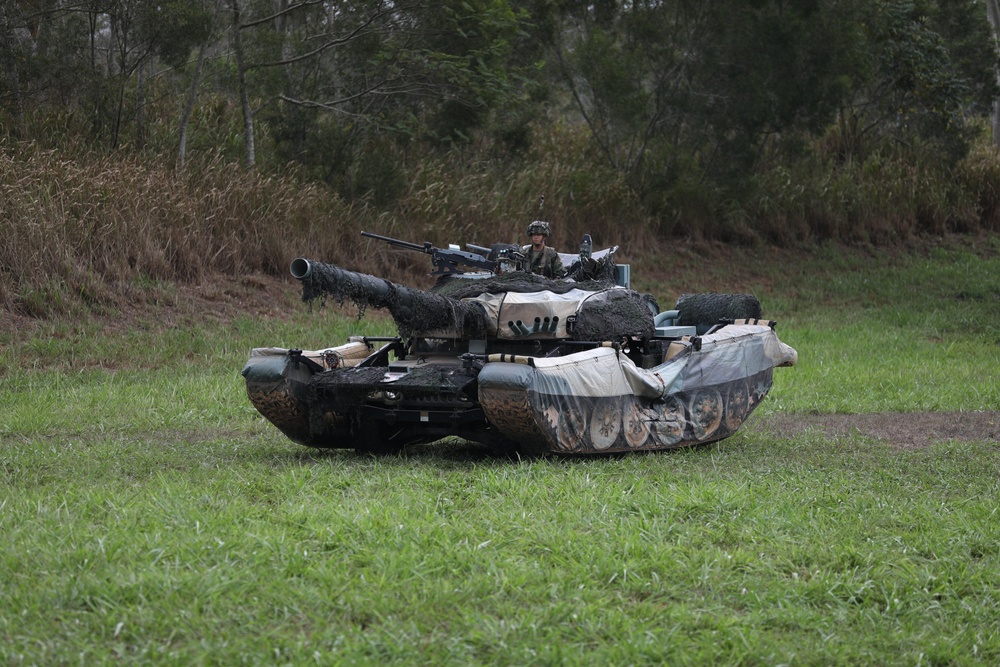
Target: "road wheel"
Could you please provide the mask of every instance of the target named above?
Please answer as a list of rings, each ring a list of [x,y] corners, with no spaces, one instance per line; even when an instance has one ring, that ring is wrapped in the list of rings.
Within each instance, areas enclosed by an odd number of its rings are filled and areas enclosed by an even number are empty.
[[[622,429],[622,414],[617,402],[611,399],[604,399],[597,402],[591,416],[590,427],[590,435],[593,446],[599,450],[606,450],[615,443]]]
[[[665,399],[662,404],[654,404],[654,409],[656,413],[656,419],[651,424],[651,431],[653,439],[662,446],[671,446],[678,443],[683,439],[686,423],[684,406],[680,400],[672,396]]]
[[[650,430],[648,417],[643,413],[635,402],[629,401],[625,408],[623,418],[624,436],[629,447],[633,449],[640,449],[645,445],[650,434]]]
[[[725,426],[731,432],[735,431],[743,422],[746,418],[749,412],[750,404],[750,397],[748,383],[744,380],[740,380],[731,384],[726,391],[725,404]]]
[[[571,451],[582,449],[585,445],[585,437],[587,429],[586,417],[579,410],[567,409],[562,409],[559,413],[557,428],[558,447],[564,451]]]
[[[696,391],[692,396],[688,404],[688,412],[690,416],[695,439],[699,441],[709,439],[719,429],[723,416],[723,406],[721,394],[715,388],[705,388]]]

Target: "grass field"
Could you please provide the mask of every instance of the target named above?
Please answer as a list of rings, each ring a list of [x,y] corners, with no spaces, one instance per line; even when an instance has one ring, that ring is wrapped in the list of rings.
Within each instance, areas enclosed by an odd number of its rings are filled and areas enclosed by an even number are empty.
[[[257,416],[244,395],[239,371],[251,346],[332,344],[357,331],[386,333],[388,321],[357,323],[343,310],[308,312],[288,285],[236,316],[197,308],[175,293],[166,304],[112,318],[68,318],[2,334],[0,357],[0,659],[5,664],[719,664],[997,664],[1000,660],[1000,449],[994,437],[903,450],[859,434],[832,438],[812,430],[778,435],[754,425],[774,414],[1000,410],[1000,238],[959,239],[894,253],[820,248],[807,255],[683,257],[669,271],[651,260],[634,262],[635,286],[658,294],[662,305],[681,291],[752,291],[760,296],[782,339],[800,351],[799,366],[775,371],[775,387],[742,432],[716,445],[655,455],[585,459],[508,460],[461,441],[414,447],[398,457],[374,459],[295,446]],[[225,289],[212,302],[224,311]]]

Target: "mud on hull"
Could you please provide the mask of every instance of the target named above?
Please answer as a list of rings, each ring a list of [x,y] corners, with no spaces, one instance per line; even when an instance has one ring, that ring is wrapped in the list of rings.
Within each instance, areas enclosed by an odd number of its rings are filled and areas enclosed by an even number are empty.
[[[307,363],[289,356],[287,349],[265,348],[254,352],[241,373],[245,376],[247,396],[255,409],[292,441],[307,446],[337,446],[328,443],[340,442],[343,447],[351,446],[350,421],[346,416],[316,408],[310,384],[315,373]]]

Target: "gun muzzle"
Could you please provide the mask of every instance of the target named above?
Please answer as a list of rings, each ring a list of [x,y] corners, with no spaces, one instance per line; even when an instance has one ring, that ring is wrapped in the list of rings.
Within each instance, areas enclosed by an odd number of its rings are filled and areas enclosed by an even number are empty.
[[[291,262],[290,269],[291,275],[298,280],[302,280],[308,277],[312,272],[312,263],[310,260],[303,258],[297,258]]]

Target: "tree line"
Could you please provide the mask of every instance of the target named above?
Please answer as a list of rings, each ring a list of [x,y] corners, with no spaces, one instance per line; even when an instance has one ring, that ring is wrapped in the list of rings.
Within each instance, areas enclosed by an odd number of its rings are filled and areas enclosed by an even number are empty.
[[[831,165],[863,163],[872,154],[896,149],[947,168],[961,160],[984,132],[998,137],[998,0],[437,0],[7,0],[0,4],[0,131],[4,141],[30,140],[53,146],[78,144],[170,156],[181,168],[192,155],[236,155],[246,166],[270,170],[292,165],[309,179],[327,183],[345,196],[390,201],[401,188],[400,151],[416,150],[448,155],[479,149],[492,161],[516,160],[530,150],[539,128],[563,124],[584,128],[602,164],[620,174],[653,215],[666,215],[681,191],[697,186],[738,198],[750,173],[819,149]]]

